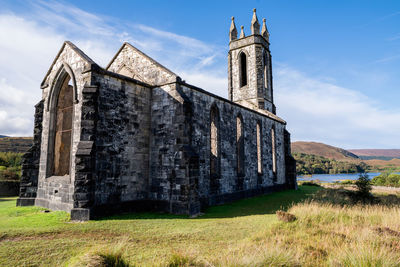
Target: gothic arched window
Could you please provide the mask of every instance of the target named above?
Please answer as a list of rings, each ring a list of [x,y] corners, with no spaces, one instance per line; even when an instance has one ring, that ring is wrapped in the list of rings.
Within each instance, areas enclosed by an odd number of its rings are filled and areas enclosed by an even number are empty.
[[[262,174],[262,150],[261,127],[261,123],[259,122],[257,122],[256,129],[257,147],[257,166],[258,174]]]
[[[236,142],[237,166],[238,186],[239,190],[243,189],[243,185],[244,169],[244,130],[243,119],[240,113],[237,117],[236,122]]]
[[[268,75],[269,65],[267,53],[264,53],[263,60],[264,58],[264,86],[265,88],[269,88],[268,82],[269,84],[269,79]]]
[[[240,86],[242,87],[247,85],[247,57],[245,53],[243,52],[241,52],[240,57]]]
[[[69,84],[71,78],[67,73],[58,93],[53,111],[54,112],[53,129],[54,133],[53,148],[52,175],[59,176],[69,175],[70,165],[70,158],[72,134],[73,108],[73,86]]]
[[[219,113],[218,109],[215,105],[211,108],[210,115],[210,186],[211,192],[215,193],[218,192],[218,188],[219,186],[218,181],[220,173],[220,155],[219,132]]]
[[[273,181],[276,181],[277,179],[277,169],[276,152],[276,139],[275,126],[272,126],[271,131],[271,140],[272,146],[271,144],[272,150],[272,165],[273,177]]]

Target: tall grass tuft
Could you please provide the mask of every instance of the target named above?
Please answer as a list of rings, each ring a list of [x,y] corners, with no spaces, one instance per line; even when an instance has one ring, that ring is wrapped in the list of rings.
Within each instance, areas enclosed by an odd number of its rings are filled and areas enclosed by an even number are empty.
[[[264,243],[257,246],[250,246],[240,251],[230,255],[226,256],[216,263],[215,266],[238,266],[245,267],[250,266],[254,267],[271,266],[286,266],[291,267],[300,266],[296,256],[289,250],[282,249],[277,247],[272,247],[271,244]]]
[[[124,258],[124,252],[125,254],[124,247],[126,246],[126,242],[120,242],[115,246],[111,247],[95,247],[85,254],[77,258],[73,258],[67,266],[74,267],[84,267],[82,266],[89,267],[132,267]]]
[[[205,266],[207,265],[205,265],[194,258],[194,257],[186,255],[174,253],[175,254],[172,254],[167,265],[169,267],[180,267]]]
[[[365,244],[360,244],[355,247],[346,246],[332,254],[328,261],[330,266],[362,267],[391,267],[400,266],[400,257],[399,255],[380,247],[372,247]]]

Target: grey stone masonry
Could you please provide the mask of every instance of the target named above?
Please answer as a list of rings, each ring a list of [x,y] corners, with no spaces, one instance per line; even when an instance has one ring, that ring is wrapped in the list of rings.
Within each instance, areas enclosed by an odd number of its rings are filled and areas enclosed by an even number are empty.
[[[24,154],[22,164],[22,168],[19,199],[18,197],[17,202],[17,206],[26,206],[33,205],[36,197],[38,184],[39,164],[40,152],[42,133],[42,124],[44,103],[42,99],[35,107],[34,132],[33,140],[33,144],[31,148]]]
[[[295,163],[290,150],[290,135],[286,128],[286,122],[277,116],[273,100],[271,58],[265,21],[260,35],[260,26],[254,10],[251,36],[237,38],[237,31],[233,19],[230,31],[230,47],[228,58],[229,99],[222,98],[185,82],[178,76],[128,43],[124,43],[106,69],[100,67],[73,44],[65,41],[42,83],[42,100],[36,105],[34,135],[34,144],[24,157],[20,195],[17,205],[37,205],[52,209],[70,212],[72,220],[86,220],[123,211],[159,211],[180,214],[196,215],[207,207],[251,196],[287,189],[296,189]]]
[[[123,75],[146,83],[152,85],[159,85],[175,81],[177,76],[177,75],[154,60],[130,44],[125,42],[123,45],[114,57],[109,64],[106,69],[109,71]]]
[[[238,39],[231,39],[229,44],[228,61],[228,83],[229,99],[234,102],[240,103],[244,101],[250,102],[259,108],[266,110],[275,114],[276,113],[273,101],[272,75],[271,54],[269,48],[269,42],[262,34],[260,36],[258,20],[254,9],[252,25],[252,35],[245,37],[241,37]],[[245,75],[247,82],[242,82]],[[244,66],[243,60],[246,61]]]

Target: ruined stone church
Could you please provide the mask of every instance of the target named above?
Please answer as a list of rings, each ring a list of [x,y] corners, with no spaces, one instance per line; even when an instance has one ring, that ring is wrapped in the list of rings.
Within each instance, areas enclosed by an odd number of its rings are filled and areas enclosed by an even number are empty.
[[[107,67],[103,69],[72,43],[65,41],[41,83],[42,99],[35,107],[34,144],[24,156],[20,191],[17,206],[33,205],[70,212],[71,219],[86,220],[124,210],[133,211],[159,211],[195,215],[208,206],[284,189],[296,188],[295,163],[290,150],[290,135],[286,129],[286,122],[277,116],[274,103],[269,35],[264,18],[262,30],[254,10],[251,26],[251,35],[245,36],[242,25],[239,38],[233,17],[229,33],[228,72],[228,100],[185,82],[176,74],[128,43],[124,43]]]

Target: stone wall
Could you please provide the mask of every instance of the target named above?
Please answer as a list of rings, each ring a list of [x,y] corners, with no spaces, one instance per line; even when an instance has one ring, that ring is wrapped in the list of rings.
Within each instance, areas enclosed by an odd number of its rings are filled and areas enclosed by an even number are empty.
[[[97,138],[98,106],[98,86],[85,85],[82,91],[82,106],[80,134],[80,140],[77,151],[75,155],[75,167],[76,171],[75,175],[73,199],[73,208],[71,211],[71,219],[76,220],[88,220],[93,217],[93,206],[95,202],[95,187],[97,178],[96,171],[96,160],[95,153],[96,149],[95,142]]]
[[[292,155],[291,152],[291,141],[290,134],[286,129],[284,132],[284,140],[285,154],[286,174],[285,174],[287,185],[288,183],[288,188],[293,189],[297,189],[297,180],[296,165],[296,161]]]
[[[150,167],[150,198],[159,201],[166,203],[165,210],[175,213],[194,214],[200,212],[200,206],[197,191],[199,164],[197,155],[191,146],[193,111],[190,101],[180,87],[179,83],[175,83],[168,85],[153,89],[151,108],[151,120]]]
[[[33,142],[32,147],[24,154],[22,164],[22,168],[20,188],[19,197],[17,201],[17,205],[20,206],[33,205],[36,197],[37,191],[39,170],[40,150],[41,146],[42,132],[42,121],[43,117],[44,101],[42,100],[37,104],[35,106],[34,125]]]
[[[144,85],[140,85],[131,81],[101,73],[93,73],[92,84],[98,85],[98,115],[95,145],[96,149],[95,164],[96,175],[95,196],[94,205],[97,206],[108,204],[147,199],[148,195],[149,159],[150,113],[150,105],[151,89]]]
[[[244,165],[243,190],[250,190],[265,187],[273,186],[277,184],[282,185],[286,183],[285,172],[285,157],[284,138],[285,124],[279,121],[274,120],[255,111],[240,106],[202,91],[183,86],[182,90],[190,101],[192,103],[193,113],[195,117],[192,121],[192,139],[191,144],[194,150],[198,155],[200,163],[199,186],[198,190],[201,198],[208,198],[210,194],[210,114],[211,106],[216,105],[219,111],[220,172],[219,183],[219,189],[217,195],[231,194],[241,190],[238,185],[237,164],[236,125],[236,119],[239,114],[243,118],[244,136]],[[258,175],[257,156],[257,122],[261,122],[262,148],[262,174]],[[271,130],[275,126],[276,138],[277,178],[274,182],[274,175],[272,171]],[[211,197],[209,205],[214,201]]]

